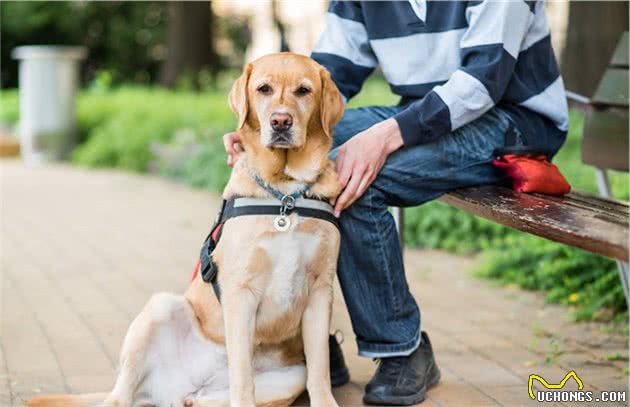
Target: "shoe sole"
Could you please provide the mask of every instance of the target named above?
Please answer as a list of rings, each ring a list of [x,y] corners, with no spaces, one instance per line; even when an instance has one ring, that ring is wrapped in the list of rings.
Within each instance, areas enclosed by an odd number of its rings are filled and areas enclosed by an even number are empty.
[[[405,406],[418,404],[425,400],[426,396],[426,391],[438,384],[441,377],[441,371],[434,365],[436,372],[431,381],[425,385],[425,387],[415,394],[407,396],[391,396],[383,397],[365,394],[362,401],[366,404],[372,405]]]

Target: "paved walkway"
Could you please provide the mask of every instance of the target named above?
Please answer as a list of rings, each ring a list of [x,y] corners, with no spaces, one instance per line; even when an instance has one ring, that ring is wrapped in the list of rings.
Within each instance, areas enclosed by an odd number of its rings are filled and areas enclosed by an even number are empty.
[[[128,324],[153,291],[184,291],[202,238],[217,209],[217,197],[202,191],[194,190],[157,178],[110,171],[90,171],[62,165],[29,170],[16,161],[0,161],[1,230],[0,241],[1,265],[0,406],[18,405],[22,399],[38,393],[106,391],[112,386],[119,347]],[[585,390],[628,390],[626,361],[604,361],[604,355],[628,356],[625,335],[604,332],[606,328],[596,324],[574,324],[567,321],[565,308],[544,305],[542,296],[513,289],[495,288],[466,274],[476,259],[429,251],[408,251],[406,258],[412,290],[422,306],[424,328],[430,332],[443,374],[441,384],[429,392],[429,399],[421,406],[510,406],[538,404],[527,397],[528,374],[537,373],[551,383],[557,383],[573,368],[584,382]],[[351,367],[353,382],[335,391],[341,406],[361,405],[361,393],[375,366],[371,360],[358,358],[346,311],[338,294],[334,315],[334,325],[345,333],[344,350]],[[574,389],[576,383],[570,382],[566,387]],[[296,403],[305,406],[305,397]]]

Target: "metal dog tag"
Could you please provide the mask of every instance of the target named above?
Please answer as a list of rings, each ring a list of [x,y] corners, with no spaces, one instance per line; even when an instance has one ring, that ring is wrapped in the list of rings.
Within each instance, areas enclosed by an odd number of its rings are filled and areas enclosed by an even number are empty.
[[[288,230],[291,224],[290,219],[285,215],[281,215],[274,218],[273,224],[274,222],[274,228],[278,231],[283,232]]]

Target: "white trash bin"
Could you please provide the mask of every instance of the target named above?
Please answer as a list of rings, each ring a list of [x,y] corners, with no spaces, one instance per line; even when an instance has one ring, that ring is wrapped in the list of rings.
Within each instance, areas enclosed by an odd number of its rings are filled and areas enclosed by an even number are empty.
[[[12,57],[19,60],[19,82],[20,116],[18,133],[20,141],[23,160],[28,164],[37,164],[48,161],[62,159],[66,157],[76,142],[76,129],[75,96],[78,85],[79,69],[79,62],[86,57],[87,51],[85,47],[63,46],[22,46],[14,49]]]

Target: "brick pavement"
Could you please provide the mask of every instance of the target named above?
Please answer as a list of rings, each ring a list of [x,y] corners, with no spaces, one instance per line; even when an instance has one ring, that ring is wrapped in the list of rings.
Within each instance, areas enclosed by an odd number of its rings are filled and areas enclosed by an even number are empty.
[[[0,161],[0,266],[0,406],[20,405],[20,400],[38,393],[107,391],[113,383],[119,348],[127,325],[154,291],[184,291],[202,238],[218,207],[217,196],[157,178],[112,171],[91,171],[59,164],[30,170],[16,161]],[[468,272],[476,259],[437,252],[409,250],[405,255],[411,287],[423,310],[423,325],[430,332],[443,374],[441,385],[430,391],[428,400],[421,406],[506,406],[537,405],[527,395],[527,376],[534,372],[555,383],[571,369],[576,370],[588,390],[628,390],[626,361],[603,361],[603,356],[618,352],[627,359],[626,336],[603,332],[607,327],[597,324],[576,324],[568,321],[566,308],[545,305],[540,295],[507,288],[498,288],[470,277]],[[348,318],[338,288],[333,323],[346,334],[343,346],[351,368],[352,382],[334,392],[342,406],[361,405],[362,388],[376,366],[370,359],[358,358]],[[307,405],[306,396],[295,404]]]

